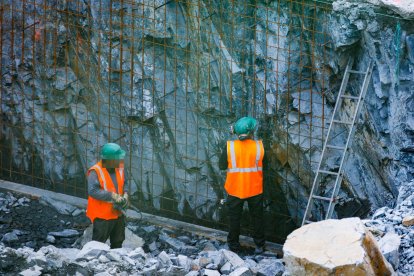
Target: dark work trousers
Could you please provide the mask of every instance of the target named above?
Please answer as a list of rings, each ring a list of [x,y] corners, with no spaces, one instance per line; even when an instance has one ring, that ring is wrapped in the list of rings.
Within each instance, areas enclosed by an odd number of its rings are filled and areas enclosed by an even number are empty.
[[[116,219],[104,220],[106,219],[95,218],[93,225],[93,229],[92,240],[98,241],[104,243],[109,237],[110,239],[111,248],[121,248],[122,244],[125,239],[125,216],[121,216]]]
[[[249,212],[251,216],[253,225],[253,238],[256,245],[260,247],[264,246],[265,242],[264,232],[263,209],[263,194],[243,199],[228,195],[227,202],[229,221],[229,231],[227,239],[228,245],[232,248],[236,248],[240,246],[239,241],[240,230],[240,226],[244,202],[247,201],[248,203]]]

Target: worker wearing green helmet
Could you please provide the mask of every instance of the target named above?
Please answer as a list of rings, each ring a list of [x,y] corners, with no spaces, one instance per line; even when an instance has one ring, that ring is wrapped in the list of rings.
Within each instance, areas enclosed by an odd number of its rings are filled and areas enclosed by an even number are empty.
[[[240,227],[244,202],[247,201],[254,228],[253,237],[256,247],[255,254],[263,253],[265,242],[263,222],[263,168],[265,152],[262,141],[254,139],[254,133],[257,128],[257,120],[251,117],[243,117],[238,120],[231,129],[233,133],[237,135],[238,139],[233,141],[227,141],[226,146],[223,150],[219,160],[219,168],[223,170],[227,170],[226,182],[224,187],[227,193],[227,198],[226,203],[228,208],[229,228],[229,232],[227,238],[227,242],[229,249],[235,252],[240,252],[241,248],[239,241]]]
[[[99,241],[105,243],[108,238],[110,238],[111,248],[120,248],[125,238],[125,218],[123,213],[127,208],[129,204],[128,193],[125,177],[123,160],[125,156],[125,152],[117,143],[107,143],[102,148],[100,154],[101,160],[89,169],[87,174],[88,188],[88,204],[86,213],[93,223],[93,229],[92,240]]]

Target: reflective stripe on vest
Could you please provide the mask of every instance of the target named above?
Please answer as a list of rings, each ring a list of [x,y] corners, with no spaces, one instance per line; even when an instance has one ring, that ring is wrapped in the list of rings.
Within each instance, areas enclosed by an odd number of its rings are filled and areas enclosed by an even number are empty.
[[[262,171],[262,167],[259,167],[258,163],[259,164],[261,152],[260,145],[258,141],[254,141],[256,142],[256,163],[255,161],[256,166],[255,167],[245,168],[238,168],[236,162],[236,156],[234,146],[234,141],[229,141],[230,143],[230,155],[232,167],[227,169],[227,172],[233,173],[238,172],[242,173],[247,172],[255,172]]]
[[[105,191],[108,191],[106,182],[104,174],[101,167],[95,164],[91,169],[93,169],[99,173],[100,174],[100,178],[102,181],[103,187]]]

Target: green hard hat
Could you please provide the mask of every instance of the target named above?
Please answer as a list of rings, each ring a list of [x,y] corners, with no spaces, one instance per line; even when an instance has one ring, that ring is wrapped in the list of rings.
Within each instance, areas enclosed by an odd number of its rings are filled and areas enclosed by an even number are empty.
[[[114,143],[108,143],[104,145],[101,150],[101,157],[102,159],[111,160],[117,160],[124,159],[125,155],[125,151],[121,149],[121,148],[118,144]]]
[[[253,133],[257,125],[257,120],[251,117],[242,117],[236,122],[234,126],[234,130],[237,135],[248,134]]]

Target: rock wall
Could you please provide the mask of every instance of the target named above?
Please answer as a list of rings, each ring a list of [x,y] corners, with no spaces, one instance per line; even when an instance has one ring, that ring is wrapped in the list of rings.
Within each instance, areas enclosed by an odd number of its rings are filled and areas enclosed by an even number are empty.
[[[301,221],[329,119],[347,60],[351,56],[355,57],[357,67],[364,71],[370,58],[375,62],[375,68],[345,170],[345,175],[336,212],[337,217],[365,215],[377,207],[393,204],[400,184],[413,178],[414,81],[414,25],[407,12],[401,13],[406,19],[376,4],[347,1],[337,1],[330,5],[306,1],[302,3],[278,1],[217,1],[213,0],[180,2],[159,0],[153,1],[142,0],[122,2],[104,0],[82,1],[46,0],[46,5],[7,0],[1,3],[1,119],[0,144],[1,178],[86,197],[84,174],[87,168],[97,161],[100,146],[109,141],[119,142],[128,152],[126,162],[131,188],[135,193],[134,200],[148,211],[163,211],[166,215],[201,223],[224,223],[225,208],[221,208],[220,201],[225,195],[223,188],[225,174],[218,169],[217,160],[226,140],[231,138],[227,127],[242,115],[256,116],[261,123],[257,134],[264,141],[271,164],[267,170],[265,182],[267,231],[273,240],[281,240]],[[352,89],[356,89],[361,81],[356,79],[351,82]]]

